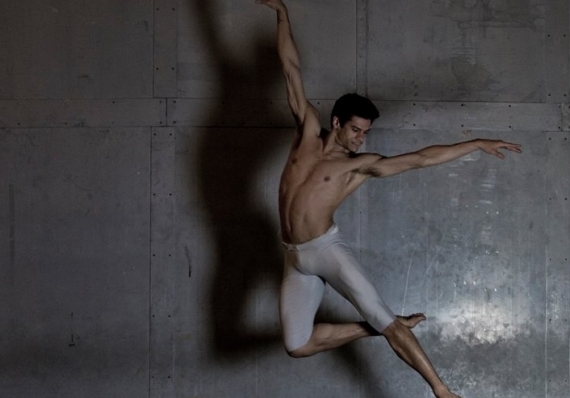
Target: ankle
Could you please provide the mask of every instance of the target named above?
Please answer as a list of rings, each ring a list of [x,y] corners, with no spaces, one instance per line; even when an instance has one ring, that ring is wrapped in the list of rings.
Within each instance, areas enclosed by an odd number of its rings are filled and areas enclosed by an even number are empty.
[[[453,396],[451,392],[447,386],[443,384],[442,385],[435,388],[433,388],[434,395],[438,398],[444,398],[451,397]]]

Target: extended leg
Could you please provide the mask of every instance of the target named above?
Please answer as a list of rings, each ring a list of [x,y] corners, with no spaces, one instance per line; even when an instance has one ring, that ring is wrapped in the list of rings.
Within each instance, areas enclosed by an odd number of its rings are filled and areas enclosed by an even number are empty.
[[[441,398],[459,398],[459,396],[451,393],[449,389],[442,381],[439,377],[416,338],[409,328],[404,325],[400,320],[396,320],[382,332],[385,337],[396,354],[410,366],[416,370],[428,383],[432,389],[436,397]]]
[[[385,337],[398,356],[403,359],[406,363],[419,372],[430,385],[435,395],[439,398],[458,398],[458,396],[451,393],[446,385],[442,382],[410,329],[426,317],[421,314],[416,314],[409,317],[396,317],[383,301],[374,287],[365,275],[364,271],[346,244],[341,242],[330,247],[326,254],[328,267],[319,270],[321,275],[341,294],[351,302],[368,322]]]

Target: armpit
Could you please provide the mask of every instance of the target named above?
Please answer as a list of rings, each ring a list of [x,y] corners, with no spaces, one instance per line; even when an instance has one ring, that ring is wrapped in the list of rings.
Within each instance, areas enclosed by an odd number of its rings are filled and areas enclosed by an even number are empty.
[[[381,177],[380,165],[377,163],[384,158],[382,155],[375,153],[366,153],[364,154],[358,154],[362,161],[362,163],[358,170],[360,173],[376,177]]]

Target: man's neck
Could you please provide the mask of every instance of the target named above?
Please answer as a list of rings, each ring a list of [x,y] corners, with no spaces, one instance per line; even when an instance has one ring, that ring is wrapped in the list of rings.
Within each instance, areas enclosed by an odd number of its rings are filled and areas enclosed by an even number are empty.
[[[329,134],[325,137],[324,142],[324,152],[329,154],[336,153],[340,153],[349,154],[350,151],[338,143],[338,129],[331,129]]]

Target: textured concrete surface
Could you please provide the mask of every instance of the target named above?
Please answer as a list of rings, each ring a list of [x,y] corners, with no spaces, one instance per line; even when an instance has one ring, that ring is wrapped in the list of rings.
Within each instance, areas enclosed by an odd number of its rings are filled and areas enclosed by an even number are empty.
[[[165,398],[432,397],[424,381],[395,356],[382,337],[365,339],[338,350],[302,360],[290,359],[282,348],[277,307],[281,265],[277,212],[277,188],[293,127],[275,47],[275,15],[252,0],[57,1],[11,0],[0,3],[0,392],[1,397],[134,397]],[[443,378],[465,398],[567,398],[570,393],[570,219],[568,199],[570,195],[570,6],[566,0],[387,0],[292,0],[287,2],[301,56],[307,95],[319,110],[325,127],[335,98],[352,90],[369,95],[383,113],[368,138],[366,150],[392,155],[439,143],[450,143],[479,137],[498,138],[521,143],[525,153],[501,160],[476,152],[452,163],[367,183],[342,206],[335,219],[389,305],[398,313],[425,312],[429,318],[415,332]],[[317,318],[325,320],[358,320],[357,311],[329,289]]]

